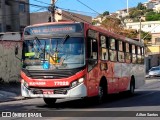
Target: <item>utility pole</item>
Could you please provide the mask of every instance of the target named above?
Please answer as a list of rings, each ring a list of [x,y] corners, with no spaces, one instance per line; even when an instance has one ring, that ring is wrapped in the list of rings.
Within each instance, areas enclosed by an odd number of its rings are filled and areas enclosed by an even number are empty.
[[[127,1],[127,15],[129,12],[128,1],[128,0]]]
[[[139,42],[143,42],[141,40],[141,17],[139,17],[140,24],[139,33]]]
[[[51,0],[51,6],[48,7],[48,9],[51,14],[51,15],[48,20],[48,22],[55,22],[55,0]]]

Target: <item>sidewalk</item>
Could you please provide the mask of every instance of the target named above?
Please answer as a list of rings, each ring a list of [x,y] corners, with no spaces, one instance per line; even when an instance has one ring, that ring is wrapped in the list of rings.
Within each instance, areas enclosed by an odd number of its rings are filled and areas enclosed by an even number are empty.
[[[24,99],[25,98],[21,97],[20,83],[14,83],[16,82],[12,83],[0,83],[0,102],[4,102],[18,100]]]

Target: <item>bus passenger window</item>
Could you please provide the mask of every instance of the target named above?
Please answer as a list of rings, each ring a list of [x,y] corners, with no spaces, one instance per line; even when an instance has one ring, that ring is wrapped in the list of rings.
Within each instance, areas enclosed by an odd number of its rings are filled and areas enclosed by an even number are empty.
[[[109,57],[111,61],[117,61],[117,50],[116,52],[117,45],[116,47],[117,44],[115,43],[117,43],[115,39],[114,38],[110,38],[110,44]]]
[[[101,45],[100,43],[101,51],[101,60],[108,60],[108,52],[107,45],[108,47],[107,43],[106,38],[105,36],[100,36],[100,41]]]
[[[130,51],[130,47],[128,43],[126,43],[126,52],[129,53]]]
[[[137,55],[136,54],[132,54],[132,63],[137,63]]]
[[[131,63],[131,54],[129,53],[125,53],[125,57],[126,63]]]
[[[124,50],[125,52],[124,47],[124,43],[123,42],[119,40],[118,43],[118,61],[120,62],[124,62],[125,61]]]
[[[101,53],[101,59],[104,60],[108,60],[108,49],[102,48],[101,47],[101,51],[102,55]]]
[[[118,61],[120,62],[124,62],[124,52],[118,52]]]
[[[132,45],[132,53],[136,54],[136,49],[135,45]]]
[[[110,49],[115,50],[115,46],[116,44],[115,39],[111,38],[110,41]]]
[[[117,51],[111,50],[109,50],[110,60],[113,61],[117,61]]]

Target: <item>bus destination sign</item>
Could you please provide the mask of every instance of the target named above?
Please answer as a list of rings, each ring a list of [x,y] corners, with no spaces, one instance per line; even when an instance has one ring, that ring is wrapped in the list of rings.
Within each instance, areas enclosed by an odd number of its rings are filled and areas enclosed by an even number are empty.
[[[78,32],[82,32],[82,26],[79,24],[64,24],[62,25],[49,25],[43,26],[29,27],[25,29],[25,35],[29,35],[40,34],[47,34],[62,33],[67,33]]]

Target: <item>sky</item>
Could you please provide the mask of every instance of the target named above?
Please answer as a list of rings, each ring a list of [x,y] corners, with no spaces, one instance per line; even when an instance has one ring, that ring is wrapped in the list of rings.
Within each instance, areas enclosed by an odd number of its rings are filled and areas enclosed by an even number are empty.
[[[74,10],[71,12],[74,12],[90,16],[95,17],[99,14],[101,14],[106,11],[109,11],[111,13],[118,11],[116,10],[121,10],[127,8],[127,0],[56,0],[56,1],[55,5],[60,8],[62,8],[68,10]],[[30,4],[34,4],[42,6],[49,6],[49,5],[51,2],[51,0],[30,0]],[[143,3],[149,1],[147,0],[128,0],[129,7],[136,7],[139,2]],[[36,12],[45,11],[48,9],[36,7],[31,6],[30,11],[32,12]],[[84,6],[87,5],[88,7]],[[85,5],[82,4],[84,3]]]

